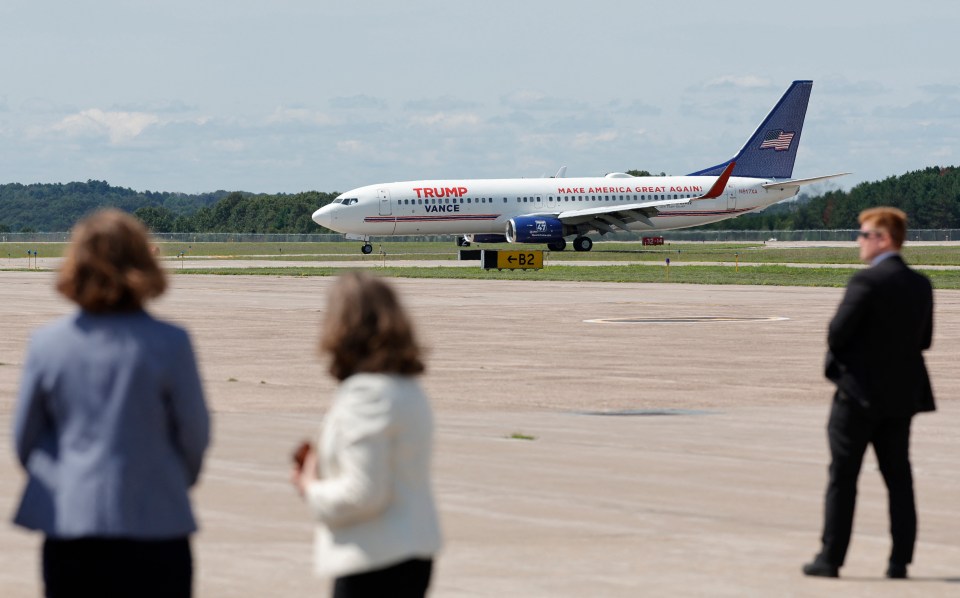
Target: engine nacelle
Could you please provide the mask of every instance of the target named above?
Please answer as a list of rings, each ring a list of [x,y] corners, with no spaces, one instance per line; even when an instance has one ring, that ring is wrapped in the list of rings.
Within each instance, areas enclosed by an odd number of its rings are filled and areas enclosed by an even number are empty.
[[[547,216],[523,216],[509,220],[506,227],[506,240],[511,243],[546,243],[564,239],[564,225],[559,219]]]
[[[507,239],[505,235],[497,234],[475,234],[469,235],[462,235],[466,241],[472,243],[506,243]]]

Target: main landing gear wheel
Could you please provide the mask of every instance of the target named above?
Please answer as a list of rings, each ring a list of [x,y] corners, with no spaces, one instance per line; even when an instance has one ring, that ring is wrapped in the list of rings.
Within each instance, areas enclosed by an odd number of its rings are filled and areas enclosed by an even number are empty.
[[[575,250],[580,252],[589,251],[592,249],[593,243],[591,239],[587,237],[583,236],[575,239],[573,243]]]
[[[547,244],[548,249],[552,251],[562,251],[566,248],[566,243],[565,239],[561,239]]]
[[[369,243],[365,243],[361,248],[361,252],[366,255],[371,254],[373,249],[371,244]]]

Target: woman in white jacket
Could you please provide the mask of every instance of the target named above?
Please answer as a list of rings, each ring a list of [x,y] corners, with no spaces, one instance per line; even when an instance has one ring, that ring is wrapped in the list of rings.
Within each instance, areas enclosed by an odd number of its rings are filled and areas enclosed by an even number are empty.
[[[392,289],[382,280],[356,271],[339,277],[330,295],[319,350],[330,357],[330,373],[342,382],[322,426],[316,452],[311,450],[292,477],[317,523],[315,561],[317,574],[334,578],[334,598],[378,596],[423,597],[429,587],[433,558],[442,546],[430,475],[433,421],[429,402],[415,378],[424,368],[410,323]]]

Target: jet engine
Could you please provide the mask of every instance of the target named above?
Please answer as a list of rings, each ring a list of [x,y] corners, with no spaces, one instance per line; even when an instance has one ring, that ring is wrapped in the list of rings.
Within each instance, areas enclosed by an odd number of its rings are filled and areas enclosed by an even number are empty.
[[[506,240],[511,243],[548,243],[564,239],[564,225],[559,219],[547,216],[523,216],[509,220],[506,226]]]

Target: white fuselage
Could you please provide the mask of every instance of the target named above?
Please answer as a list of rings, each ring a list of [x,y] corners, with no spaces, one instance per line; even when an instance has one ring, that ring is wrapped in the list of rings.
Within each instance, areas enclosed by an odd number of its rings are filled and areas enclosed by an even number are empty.
[[[667,199],[691,199],[703,196],[718,178],[713,176],[633,177],[626,175],[609,175],[605,177],[566,178],[432,180],[386,183],[361,187],[340,195],[334,202],[317,210],[312,217],[316,223],[333,230],[354,235],[503,234],[509,219],[529,215],[557,215],[595,208],[610,208]],[[653,226],[643,222],[630,222],[629,230],[652,231],[692,227],[729,218],[770,205],[797,194],[798,187],[764,189],[761,185],[772,180],[731,177],[719,197],[697,200],[682,204],[659,206],[657,214],[648,218]]]

